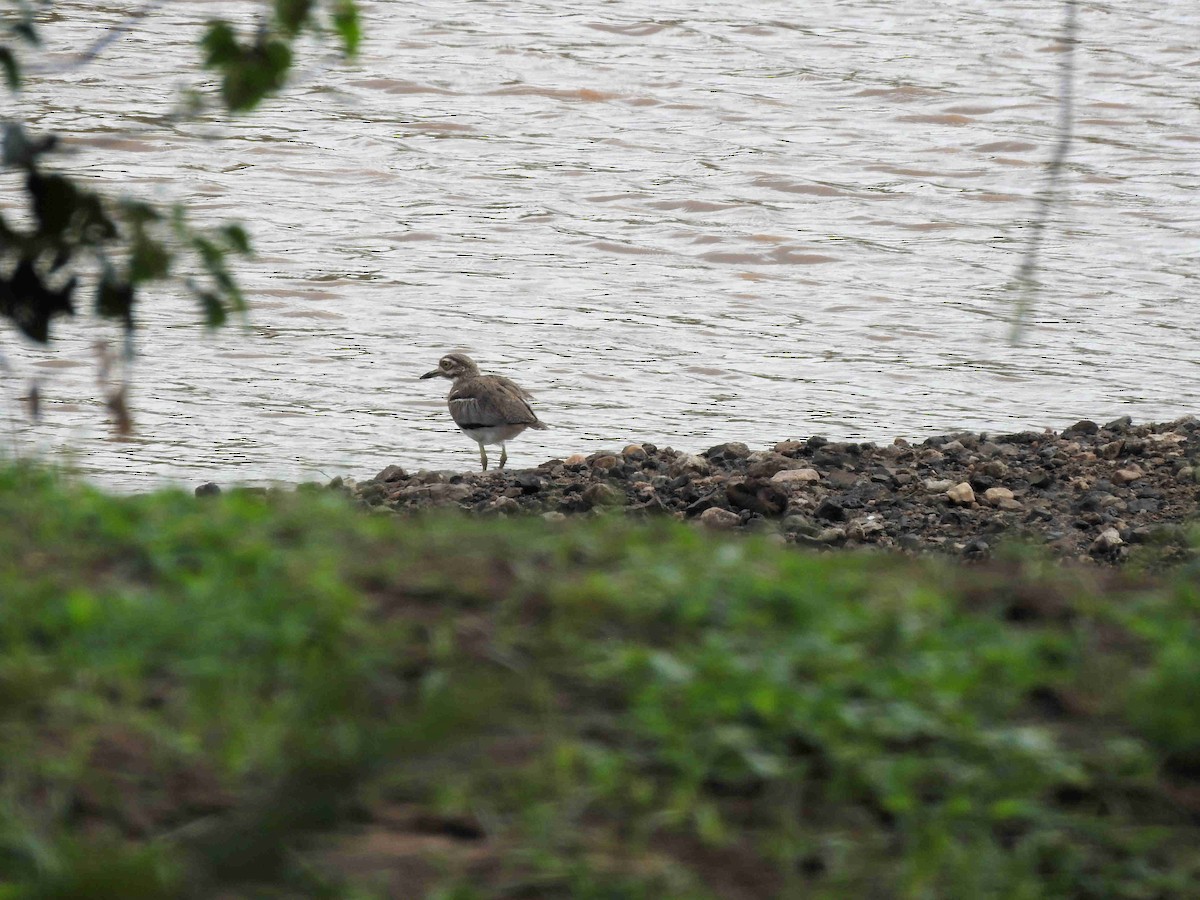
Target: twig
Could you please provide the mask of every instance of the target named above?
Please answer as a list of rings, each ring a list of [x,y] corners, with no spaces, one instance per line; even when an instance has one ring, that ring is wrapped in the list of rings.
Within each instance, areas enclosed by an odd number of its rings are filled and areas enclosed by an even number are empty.
[[[1073,134],[1073,124],[1075,49],[1077,42],[1077,0],[1064,0],[1065,17],[1059,43],[1063,45],[1060,73],[1058,136],[1053,153],[1047,165],[1045,186],[1036,197],[1036,206],[1028,243],[1014,280],[1014,286],[1019,292],[1015,302],[1010,341],[1013,345],[1018,344],[1038,289],[1037,275],[1039,256],[1049,215],[1057,199],[1063,170]]]
[[[111,27],[87,48],[74,56],[70,62],[57,64],[33,64],[27,70],[33,74],[60,74],[76,70],[92,62],[111,44],[132,31],[137,22],[165,4],[165,0],[150,0],[140,8],[126,15],[121,22]]]

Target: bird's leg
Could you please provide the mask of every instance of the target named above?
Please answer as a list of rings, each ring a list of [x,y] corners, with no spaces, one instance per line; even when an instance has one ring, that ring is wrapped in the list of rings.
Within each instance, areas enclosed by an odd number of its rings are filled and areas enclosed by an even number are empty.
[[[487,471],[488,465],[488,460],[485,448],[483,444],[480,444],[480,453],[482,468],[483,471]]]
[[[504,443],[501,443],[501,455],[499,463],[499,468],[503,469],[506,463],[507,459],[506,447]]]

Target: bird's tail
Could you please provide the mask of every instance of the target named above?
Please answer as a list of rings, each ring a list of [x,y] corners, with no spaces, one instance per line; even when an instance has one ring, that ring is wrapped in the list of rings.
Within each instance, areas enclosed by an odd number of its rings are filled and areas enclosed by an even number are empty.
[[[529,425],[529,427],[538,430],[544,430],[550,428],[551,426],[544,422],[537,420]]]

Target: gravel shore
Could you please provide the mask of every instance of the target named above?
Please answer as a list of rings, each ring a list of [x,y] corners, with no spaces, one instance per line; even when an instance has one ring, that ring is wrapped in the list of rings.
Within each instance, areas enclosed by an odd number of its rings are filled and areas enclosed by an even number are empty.
[[[874,546],[914,553],[936,551],[986,559],[1006,537],[1046,544],[1056,556],[1114,563],[1122,561],[1136,544],[1158,543],[1167,557],[1181,553],[1186,523],[1196,517],[1200,493],[1200,421],[1190,416],[1165,424],[1133,425],[1127,417],[1102,425],[1085,419],[1060,432],[951,433],[913,444],[899,438],[892,445],[834,442],[815,436],[756,451],[740,443],[726,443],[696,454],[646,444],[545,462],[533,469],[481,472],[407,471],[391,465],[371,480],[339,484],[367,506],[407,511],[449,506],[484,515],[537,514],[550,519],[617,509],[631,515],[668,515],[724,530],[760,529],[802,546],[822,548]]]

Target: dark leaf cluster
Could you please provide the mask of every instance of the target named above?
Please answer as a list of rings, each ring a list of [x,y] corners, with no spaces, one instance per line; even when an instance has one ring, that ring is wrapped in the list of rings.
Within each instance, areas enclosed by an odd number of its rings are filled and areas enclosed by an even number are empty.
[[[205,55],[204,65],[221,73],[221,97],[230,111],[243,112],[253,109],[264,99],[284,87],[292,61],[291,43],[306,29],[319,27],[315,0],[274,0],[271,24],[261,23],[252,36],[239,36],[235,27],[225,20],[211,21],[201,42]],[[330,20],[347,56],[355,53],[360,38],[357,9],[352,0],[337,0],[332,5]]]
[[[112,198],[54,170],[50,163],[61,142],[57,134],[33,136],[20,121],[2,120],[1,170],[19,173],[29,215],[0,214],[0,314],[31,339],[45,344],[50,338],[54,318],[75,313],[84,284],[95,284],[90,306],[101,317],[121,323],[128,332],[135,328],[135,311],[142,285],[178,276],[197,301],[207,325],[216,327],[247,306],[228,264],[231,255],[250,255],[250,237],[238,223],[207,230],[192,227],[182,206],[164,208],[134,200]],[[199,42],[204,66],[219,72],[221,101],[228,112],[247,112],[284,86],[293,60],[292,43],[306,31],[321,33],[331,29],[345,54],[354,54],[360,38],[357,8],[352,0],[273,0],[269,14],[248,37],[226,21],[211,21]],[[10,4],[0,31],[0,67],[10,89],[18,90],[23,76],[19,50],[38,46],[38,6],[21,0]]]
[[[235,224],[213,231],[193,229],[180,206],[166,214],[149,204],[131,200],[113,200],[49,169],[46,162],[59,145],[55,136],[33,137],[18,123],[3,124],[3,167],[22,173],[32,223],[24,228],[0,214],[0,312],[28,337],[40,343],[48,342],[53,318],[74,313],[81,273],[95,274],[94,312],[105,318],[119,321],[128,330],[134,329],[134,309],[140,285],[170,277],[180,254],[193,254],[205,279],[185,278],[185,283],[199,302],[209,325],[221,324],[229,312],[245,309],[244,297],[226,266],[228,253],[249,254],[249,237]]]

